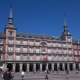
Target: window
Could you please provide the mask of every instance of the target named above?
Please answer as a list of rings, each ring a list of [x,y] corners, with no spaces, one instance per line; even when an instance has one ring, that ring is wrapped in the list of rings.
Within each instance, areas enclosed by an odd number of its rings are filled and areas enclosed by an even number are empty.
[[[12,36],[12,32],[10,32],[10,36]]]
[[[30,39],[32,36],[29,36]]]

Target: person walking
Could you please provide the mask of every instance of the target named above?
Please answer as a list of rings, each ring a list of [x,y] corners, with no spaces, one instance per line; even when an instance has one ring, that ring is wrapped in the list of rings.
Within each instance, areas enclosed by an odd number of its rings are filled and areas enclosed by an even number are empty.
[[[21,80],[24,80],[24,71],[22,71],[21,74]]]
[[[14,76],[14,71],[12,69],[11,74],[12,80],[13,80]]]
[[[6,80],[12,80],[11,73],[10,75],[9,70],[10,69],[6,68],[5,73],[3,75],[3,79]]]

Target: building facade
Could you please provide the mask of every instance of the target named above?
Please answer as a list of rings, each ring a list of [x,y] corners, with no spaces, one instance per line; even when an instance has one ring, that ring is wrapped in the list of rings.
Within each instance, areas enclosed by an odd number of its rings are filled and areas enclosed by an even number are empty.
[[[80,70],[80,63],[79,65],[80,57],[80,41],[78,40],[74,40],[73,41],[72,36],[69,32],[66,24],[66,20],[64,16],[64,30],[61,36],[48,36],[43,34],[41,35],[29,34],[21,33],[17,32],[17,28],[16,28],[13,23],[12,10],[12,6],[10,9],[10,15],[8,19],[9,20],[7,25],[5,27],[4,32],[1,32],[0,35],[0,65],[3,70],[7,67],[10,69],[8,70],[12,70],[12,69],[16,71],[17,72],[24,70],[24,71],[29,70],[27,71],[32,71],[34,69],[44,71],[45,69],[54,70],[61,69],[59,70],[64,70],[69,69],[70,71],[78,69]]]

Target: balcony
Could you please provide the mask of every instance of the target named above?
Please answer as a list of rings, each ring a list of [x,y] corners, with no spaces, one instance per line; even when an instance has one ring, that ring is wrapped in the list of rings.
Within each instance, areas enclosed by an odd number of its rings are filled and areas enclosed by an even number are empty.
[[[8,42],[8,44],[13,44],[13,42]]]
[[[13,52],[13,50],[8,50],[8,52]]]

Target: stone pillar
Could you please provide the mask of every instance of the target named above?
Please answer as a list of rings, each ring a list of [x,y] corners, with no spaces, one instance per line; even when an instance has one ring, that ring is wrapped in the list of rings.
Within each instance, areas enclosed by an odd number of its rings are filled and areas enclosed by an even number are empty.
[[[13,63],[13,69],[15,72],[15,63]]]
[[[73,65],[73,70],[76,70],[76,66],[74,62]]]
[[[59,69],[59,63],[57,63],[57,69]]]
[[[54,70],[54,63],[52,63],[52,70]]]
[[[33,64],[34,68],[32,68],[36,70],[36,64]]]
[[[22,63],[20,63],[20,71],[22,71]]]
[[[29,64],[27,64],[27,71],[29,71]]]
[[[48,62],[46,65],[46,69],[48,69]]]
[[[71,64],[67,63],[67,67],[70,72],[70,65]]]
[[[62,67],[65,72],[65,63],[64,64],[63,62]]]
[[[42,71],[42,62],[40,65],[40,71]]]
[[[79,71],[80,69],[80,62],[79,64]]]

